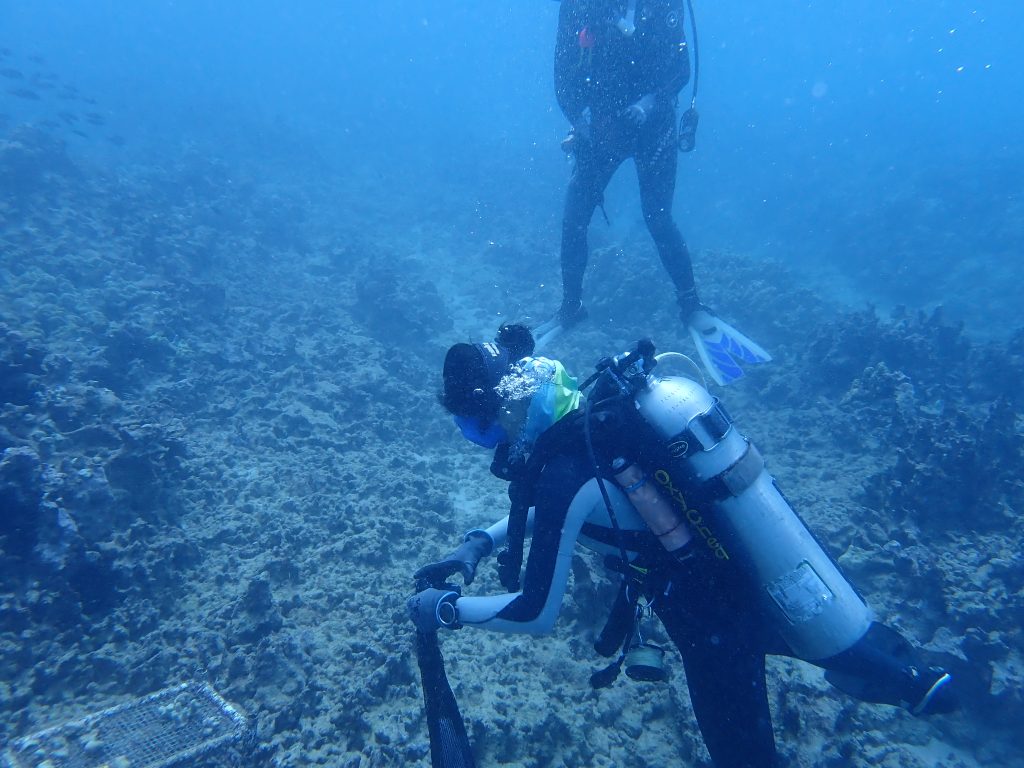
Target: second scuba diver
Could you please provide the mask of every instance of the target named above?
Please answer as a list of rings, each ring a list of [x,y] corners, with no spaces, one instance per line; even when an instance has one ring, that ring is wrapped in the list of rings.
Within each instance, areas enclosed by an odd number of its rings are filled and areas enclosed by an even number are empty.
[[[558,333],[579,323],[587,314],[582,301],[583,278],[588,258],[587,231],[595,209],[603,204],[604,191],[617,168],[631,156],[635,161],[644,219],[676,291],[681,320],[687,325],[704,366],[716,383],[726,384],[744,375],[741,365],[770,361],[768,352],[717,317],[698,297],[689,250],[672,216],[679,143],[676,110],[677,95],[690,79],[690,56],[684,32],[684,0],[561,0],[554,58],[555,87],[559,106],[573,129],[563,145],[575,161],[564,204],[561,244],[562,304],[555,316],[537,328],[538,345],[542,347]]]
[[[540,634],[550,631],[559,613],[576,543],[600,553],[621,579],[618,597],[594,648],[615,661],[591,679],[595,688],[610,684],[623,666],[631,678],[661,680],[661,649],[643,639],[639,621],[651,611],[660,619],[683,660],[692,705],[703,738],[716,768],[766,768],[778,764],[764,673],[766,654],[799,658],[825,669],[829,683],[862,700],[904,707],[915,715],[949,712],[957,706],[950,673],[929,661],[896,631],[874,620],[872,613],[781,495],[755,446],[741,434],[717,399],[692,378],[655,375],[658,358],[650,341],[639,342],[629,353],[604,360],[581,389],[558,361],[535,356],[533,338],[524,326],[506,325],[492,343],[452,345],[444,361],[442,402],[465,437],[494,451],[493,474],[510,482],[511,513],[489,527],[469,531],[453,554],[416,572],[420,590],[409,602],[409,615],[423,638],[442,628],[476,627],[501,632]],[[447,580],[459,573],[469,585],[481,559],[496,552],[504,594],[465,596]],[[522,580],[523,545],[526,536],[533,536]]]

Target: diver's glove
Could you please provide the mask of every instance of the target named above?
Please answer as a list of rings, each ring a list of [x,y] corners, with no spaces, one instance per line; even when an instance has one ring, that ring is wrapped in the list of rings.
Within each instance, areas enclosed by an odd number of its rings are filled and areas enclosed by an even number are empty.
[[[415,572],[413,579],[434,585],[444,583],[450,576],[461,572],[466,586],[472,583],[480,559],[490,554],[493,549],[493,539],[483,530],[474,530],[466,534],[464,542],[455,550],[440,561],[424,566]]]
[[[579,117],[572,121],[572,126],[568,135],[561,143],[562,150],[568,155],[575,153],[582,146],[589,144],[591,141],[591,113],[588,106],[581,113]]]
[[[422,591],[410,598],[407,603],[407,610],[410,619],[419,631],[424,633],[435,632],[440,628],[457,629],[461,627],[458,621],[458,614],[456,602],[460,595],[456,590],[431,588]]]
[[[642,126],[647,120],[655,107],[655,98],[653,94],[647,94],[626,109],[624,113],[629,120],[638,126]]]

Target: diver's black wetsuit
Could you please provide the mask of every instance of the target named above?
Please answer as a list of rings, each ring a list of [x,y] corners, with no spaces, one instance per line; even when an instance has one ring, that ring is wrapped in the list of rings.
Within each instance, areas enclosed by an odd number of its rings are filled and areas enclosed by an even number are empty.
[[[463,624],[507,632],[541,633],[551,629],[564,594],[573,547],[577,542],[599,552],[617,555],[619,543],[651,572],[644,587],[655,611],[682,657],[693,707],[703,737],[716,768],[769,768],[776,765],[776,751],[765,681],[765,655],[796,656],[757,603],[758,590],[742,572],[715,557],[695,534],[691,556],[681,562],[669,558],[627,501],[617,504],[624,497],[608,471],[604,481],[615,505],[618,531],[613,528],[596,485],[582,426],[583,414],[575,411],[542,436],[537,449],[547,454],[533,488],[532,538],[521,592],[501,595],[459,598],[457,604]],[[877,646],[875,629],[889,631],[876,623],[861,640],[839,655],[812,664],[848,673],[870,682],[873,701],[897,704],[919,698],[922,692],[908,675],[909,664]],[[635,456],[644,450],[648,431],[632,409],[615,409],[591,416],[592,440],[599,467],[608,467],[615,456]],[[499,547],[503,530],[500,522],[487,531]]]
[[[683,27],[683,0],[646,0],[637,4],[635,33],[627,37],[616,25],[626,0],[562,0],[554,61],[555,85],[558,103],[575,130],[573,149],[577,162],[566,194],[561,249],[564,307],[581,300],[583,277],[588,257],[587,230],[595,208],[602,202],[603,192],[616,169],[629,157],[635,158],[644,218],[674,285],[684,312],[698,306],[689,251],[671,213],[677,166],[677,130],[675,105],[678,93],[690,79],[690,68]],[[629,107],[650,93],[654,105],[640,127],[626,114]],[[583,131],[586,109],[590,112],[589,131]]]

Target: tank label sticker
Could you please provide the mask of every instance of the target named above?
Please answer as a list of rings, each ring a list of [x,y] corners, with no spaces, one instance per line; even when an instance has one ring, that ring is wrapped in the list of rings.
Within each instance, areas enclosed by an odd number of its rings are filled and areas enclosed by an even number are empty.
[[[822,613],[827,603],[834,599],[834,595],[808,561],[804,560],[793,571],[784,575],[767,586],[768,593],[792,624],[801,624]]]

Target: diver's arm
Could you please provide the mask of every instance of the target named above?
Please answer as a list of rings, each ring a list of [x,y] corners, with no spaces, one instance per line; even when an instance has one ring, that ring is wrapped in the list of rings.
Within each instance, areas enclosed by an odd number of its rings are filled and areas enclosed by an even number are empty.
[[[550,632],[556,620],[566,588],[576,540],[590,509],[567,518],[555,546],[538,548],[536,537],[531,545],[527,577],[521,591],[499,595],[460,597],[456,602],[458,621],[465,626],[478,626],[489,630],[508,633],[543,634]],[[548,571],[550,575],[545,584],[529,578],[529,569],[539,565],[538,570]]]
[[[578,0],[563,0],[560,5],[558,28],[554,56],[554,82],[557,100],[560,108],[565,116],[574,126],[580,121],[586,106],[584,102],[583,81],[580,70],[580,50],[577,36],[580,31],[581,16],[578,10]]]
[[[419,568],[414,574],[414,579],[418,582],[423,582],[437,588],[444,583],[454,574],[461,573],[466,585],[471,584],[475,577],[479,561],[494,552],[495,548],[503,546],[507,538],[509,517],[507,516],[487,529],[473,529],[466,533],[461,544],[452,552],[442,559]],[[526,535],[531,534],[533,523],[533,509],[528,512],[526,523]]]
[[[593,510],[593,502],[581,500],[590,497],[575,491],[578,481],[571,484],[548,477],[544,484],[549,490],[539,490],[536,516],[523,588],[520,592],[478,597],[460,597],[456,602],[458,621],[465,626],[476,626],[495,631],[510,633],[543,634],[551,630],[557,617],[566,588],[575,545],[584,523]]]
[[[507,539],[507,535],[509,520],[509,516],[506,515],[503,519],[499,520],[487,529],[475,529],[465,534],[468,536],[475,533],[483,534],[490,538],[492,545],[492,552],[504,546]],[[532,534],[535,517],[535,510],[531,508],[528,514],[526,531],[528,536]]]

